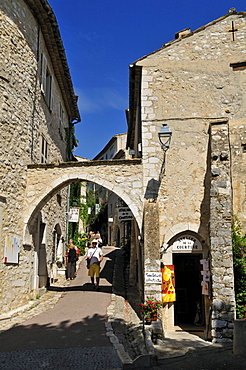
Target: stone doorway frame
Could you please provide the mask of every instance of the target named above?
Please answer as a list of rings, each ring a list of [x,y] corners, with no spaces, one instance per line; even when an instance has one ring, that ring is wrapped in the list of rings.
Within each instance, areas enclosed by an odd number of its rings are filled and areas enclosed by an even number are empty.
[[[201,254],[203,258],[208,258],[209,254],[209,247],[200,235],[196,232],[189,229],[187,229],[178,233],[172,237],[170,239],[166,245],[166,249],[162,255],[162,263],[169,265],[173,264],[173,254]],[[185,253],[184,250],[179,252],[172,249],[175,242],[185,236],[188,237],[193,237],[200,245],[201,249],[196,250],[195,252],[191,250],[187,250]],[[170,302],[165,304],[163,310],[163,323],[165,330],[175,330],[174,313],[174,303]],[[211,303],[207,296],[203,298],[204,302],[204,310],[205,322],[207,326],[207,320],[209,308]]]

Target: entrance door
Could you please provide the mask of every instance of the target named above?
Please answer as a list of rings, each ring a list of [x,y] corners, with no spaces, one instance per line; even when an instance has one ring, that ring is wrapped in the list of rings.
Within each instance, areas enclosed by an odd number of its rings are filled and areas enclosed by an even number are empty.
[[[201,276],[201,272],[202,266],[200,263],[200,259],[203,259],[201,254],[176,253],[178,254],[173,254],[173,260],[175,275],[176,301],[174,306],[175,318],[175,325],[188,324],[192,324],[196,323],[202,324],[203,318],[203,301],[202,297]]]

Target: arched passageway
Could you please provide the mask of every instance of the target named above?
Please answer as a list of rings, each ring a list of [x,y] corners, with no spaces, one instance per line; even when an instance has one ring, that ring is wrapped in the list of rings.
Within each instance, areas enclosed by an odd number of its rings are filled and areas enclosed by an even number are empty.
[[[27,173],[27,183],[24,212],[23,211],[24,223],[24,243],[29,244],[30,235],[28,230],[32,220],[35,216],[42,208],[51,197],[61,189],[74,182],[81,181],[91,182],[104,187],[117,195],[128,205],[132,212],[140,230],[142,223],[143,202],[142,169],[142,164],[140,159],[134,160],[95,161],[51,164],[28,165]]]
[[[23,244],[27,246],[37,245],[41,245],[39,240],[35,243],[36,235],[41,233],[36,228],[39,214],[50,199],[64,188],[73,183],[78,182],[86,182],[93,183],[110,191],[120,198],[130,209],[134,218],[131,228],[133,234],[128,238],[134,252],[129,253],[129,259],[135,262],[129,264],[135,266],[137,260],[139,265],[142,265],[142,259],[137,251],[138,237],[141,231],[143,215],[143,201],[144,197],[142,175],[142,167],[141,160],[112,160],[110,161],[99,161],[49,164],[29,165],[27,171],[27,184],[25,202],[25,206],[23,215],[24,219],[24,240]],[[39,287],[38,280],[41,281],[39,268],[40,264],[40,258],[37,258],[37,283],[33,286]],[[135,268],[130,274],[130,279],[142,281],[141,277],[137,279]],[[56,236],[55,242],[57,249],[61,235]],[[39,251],[42,249],[34,247]],[[58,235],[59,230],[55,230]]]

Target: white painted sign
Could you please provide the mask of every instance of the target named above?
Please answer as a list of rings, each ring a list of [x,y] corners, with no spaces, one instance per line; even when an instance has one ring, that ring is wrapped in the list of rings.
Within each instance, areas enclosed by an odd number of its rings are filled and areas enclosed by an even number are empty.
[[[160,272],[145,272],[145,283],[160,284],[162,284],[162,273]]]
[[[119,207],[118,212],[118,220],[121,221],[126,221],[133,220],[134,218],[134,217],[129,207]]]
[[[108,220],[108,222],[113,222],[114,221],[112,217],[109,217]]]
[[[199,240],[197,239],[193,236],[186,235],[179,238],[173,243],[172,248],[173,251],[198,251],[202,250],[202,246]]]
[[[78,222],[79,216],[79,208],[74,208],[72,209],[71,207],[69,214],[69,222]]]
[[[100,205],[99,204],[95,204],[95,214],[98,214],[100,209]]]

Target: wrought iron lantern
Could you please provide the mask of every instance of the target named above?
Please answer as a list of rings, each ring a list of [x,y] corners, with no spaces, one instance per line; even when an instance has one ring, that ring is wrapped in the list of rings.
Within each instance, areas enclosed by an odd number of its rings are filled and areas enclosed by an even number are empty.
[[[161,145],[162,150],[165,152],[169,149],[172,133],[166,123],[164,123],[161,128],[159,133],[158,134],[158,135]]]

